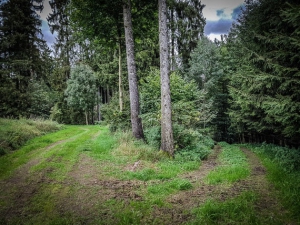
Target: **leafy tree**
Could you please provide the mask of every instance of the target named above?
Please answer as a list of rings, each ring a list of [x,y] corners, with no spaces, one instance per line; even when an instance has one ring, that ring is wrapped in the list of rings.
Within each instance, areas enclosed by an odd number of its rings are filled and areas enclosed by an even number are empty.
[[[201,142],[202,136],[198,131],[201,125],[201,118],[206,117],[206,112],[199,107],[204,101],[204,93],[198,90],[197,85],[194,81],[186,81],[180,76],[178,72],[173,72],[170,77],[170,82],[172,105],[172,117],[174,141],[174,150],[179,151],[197,148],[196,145]],[[141,115],[143,119],[143,123],[145,130],[146,141],[150,144],[160,149],[161,137],[161,103],[160,98],[161,94],[160,81],[160,74],[159,70],[153,70],[148,77],[145,78],[141,84]]]
[[[73,107],[79,110],[84,110],[86,117],[86,124],[89,125],[89,114],[93,116],[93,110],[95,105],[96,95],[96,82],[94,73],[88,66],[83,64],[80,64],[75,66],[71,71],[71,76],[67,83],[67,88],[65,92],[68,104]]]

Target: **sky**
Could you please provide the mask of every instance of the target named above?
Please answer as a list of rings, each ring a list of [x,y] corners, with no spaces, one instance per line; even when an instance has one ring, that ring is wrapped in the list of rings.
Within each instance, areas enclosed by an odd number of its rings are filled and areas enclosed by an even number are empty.
[[[244,0],[201,0],[201,3],[205,5],[203,10],[203,14],[206,19],[206,25],[204,29],[204,33],[212,40],[216,38],[220,40],[221,34],[227,34],[232,24],[237,18],[241,10],[242,5],[243,7]],[[47,42],[50,47],[55,41],[55,37],[51,33],[46,19],[48,15],[51,11],[48,1],[44,1],[44,8],[40,16],[43,21],[42,26],[42,31],[44,35],[44,38]]]
[[[204,31],[205,35],[209,37],[212,41],[216,38],[220,40],[221,33],[222,34],[227,34],[232,24],[237,18],[239,14],[244,3],[244,0],[202,0],[201,3],[205,5],[204,9],[203,10],[203,14],[206,19],[206,25],[204,29]]]

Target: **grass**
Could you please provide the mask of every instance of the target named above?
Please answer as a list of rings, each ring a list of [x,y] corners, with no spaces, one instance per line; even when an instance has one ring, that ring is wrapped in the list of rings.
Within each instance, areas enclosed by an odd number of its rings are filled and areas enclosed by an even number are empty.
[[[171,223],[174,214],[180,212],[182,216],[193,220],[182,220],[182,223],[195,224],[268,224],[267,220],[259,210],[259,193],[251,192],[233,193],[235,197],[220,201],[216,198],[219,192],[229,190],[227,185],[247,177],[250,169],[245,155],[237,146],[221,143],[222,151],[219,156],[220,165],[205,178],[206,183],[189,179],[191,173],[186,176],[188,172],[199,169],[201,161],[189,160],[178,154],[175,159],[170,159],[155,149],[139,141],[135,141],[130,133],[119,134],[114,136],[109,132],[108,127],[92,126],[66,126],[62,130],[32,139],[21,148],[0,158],[0,224],[138,224],[160,224]],[[287,174],[285,170],[280,170],[271,160],[264,158],[264,163],[274,176],[269,178],[273,183],[280,185],[286,189],[281,200],[289,202],[292,219],[287,221],[299,221],[296,213],[299,208],[299,180],[295,173]],[[25,177],[22,186],[14,186],[10,191],[2,184],[21,166],[29,162],[34,162]],[[193,201],[188,202],[186,208],[181,208],[181,198],[195,198],[198,193],[202,201],[191,211]],[[12,215],[9,221],[2,220],[7,212],[16,208],[19,212]],[[28,187],[28,190],[17,190]],[[137,167],[132,169],[137,162]],[[208,193],[202,192],[208,189]],[[210,199],[205,198],[206,194]]]
[[[34,138],[27,142],[23,147],[18,150],[4,156],[0,157],[0,180],[6,178],[17,168],[21,165],[26,163],[30,160],[36,157],[40,154],[46,154],[44,157],[47,157],[46,151],[45,152],[46,147],[53,143],[73,137],[82,133],[82,130],[75,126],[67,126],[68,129],[64,129],[57,132]]]
[[[24,145],[27,141],[35,137],[43,135],[50,132],[57,131],[63,127],[54,121],[37,119],[35,120],[28,120],[24,119],[16,120],[0,118],[0,156],[8,153],[13,150],[17,149]]]
[[[255,204],[257,197],[255,193],[251,192],[243,192],[238,196],[223,202],[219,202],[214,200],[209,199],[201,206],[192,211],[195,217],[193,221],[189,223],[190,225],[194,224],[213,225],[221,224],[240,225],[259,224],[263,224],[257,213],[255,209]]]
[[[262,161],[268,172],[267,177],[270,182],[275,186],[277,192],[275,193],[279,198],[289,213],[289,217],[293,220],[300,224],[300,217],[299,213],[300,205],[300,174],[299,167],[293,166],[293,169],[291,169],[291,165],[283,161],[290,160],[291,156],[285,158],[281,156],[288,155],[295,154],[293,149],[271,145],[263,144],[261,145],[247,145],[247,147],[255,152],[259,156]],[[280,159],[278,156],[280,156],[281,160]]]
[[[220,166],[219,166],[211,172],[209,173],[205,179],[208,184],[231,183],[233,183],[237,181],[245,178],[250,175],[250,169],[245,155],[240,149],[238,146],[230,145],[226,143],[220,143],[222,150],[221,154],[219,156],[219,160],[221,164]]]

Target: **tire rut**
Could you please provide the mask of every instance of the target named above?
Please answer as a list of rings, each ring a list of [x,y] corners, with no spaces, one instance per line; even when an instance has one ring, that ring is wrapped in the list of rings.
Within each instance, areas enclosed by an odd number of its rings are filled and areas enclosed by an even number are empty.
[[[52,182],[50,178],[46,175],[52,172],[52,168],[47,168],[37,172],[31,173],[31,168],[41,163],[42,159],[39,155],[32,159],[15,170],[10,177],[0,181],[0,202],[4,204],[0,206],[0,223],[8,224],[15,223],[10,220],[26,216],[30,212],[27,212],[27,206],[33,197],[39,190],[43,184],[50,183]],[[41,149],[36,149],[42,153],[44,153],[60,145],[71,141],[76,139],[78,135],[64,140],[58,141],[47,146]],[[88,131],[85,128],[81,134],[82,134]],[[45,160],[51,161],[52,159],[51,157]]]

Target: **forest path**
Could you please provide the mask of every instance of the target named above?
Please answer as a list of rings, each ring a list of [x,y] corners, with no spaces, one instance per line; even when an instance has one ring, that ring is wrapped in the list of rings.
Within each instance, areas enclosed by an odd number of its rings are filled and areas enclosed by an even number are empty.
[[[239,180],[231,184],[208,184],[205,179],[209,173],[222,165],[218,158],[223,149],[217,144],[213,151],[197,170],[180,174],[176,179],[188,180],[192,185],[191,189],[169,194],[162,205],[149,201],[148,188],[154,184],[164,184],[169,180],[156,180],[142,181],[134,179],[119,179],[109,172],[116,171],[125,174],[124,168],[131,167],[132,162],[120,165],[106,157],[110,154],[111,144],[107,144],[109,133],[107,129],[102,130],[95,126],[78,126],[78,132],[65,139],[54,142],[41,149],[33,149],[31,159],[12,172],[8,178],[0,180],[0,224],[40,224],[45,220],[44,224],[182,224],[190,223],[195,219],[192,210],[204,204],[211,199],[221,203],[234,198],[247,191],[255,192],[259,198],[255,203],[255,211],[272,224],[294,224],[284,222],[280,220],[286,212],[275,196],[274,188],[267,180],[267,173],[259,158],[252,152],[244,148],[240,149],[246,156],[251,172],[247,178]],[[102,160],[92,157],[92,152],[96,145]],[[146,169],[144,164],[139,170]]]

